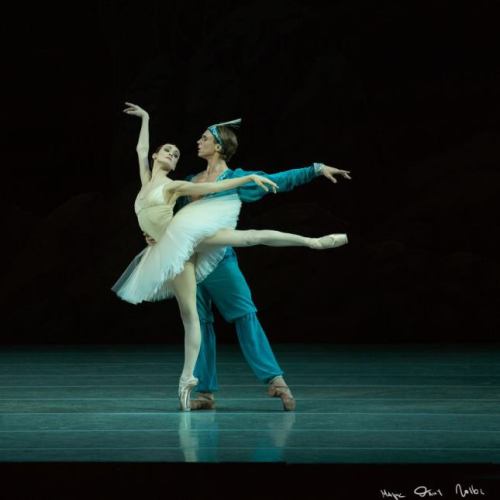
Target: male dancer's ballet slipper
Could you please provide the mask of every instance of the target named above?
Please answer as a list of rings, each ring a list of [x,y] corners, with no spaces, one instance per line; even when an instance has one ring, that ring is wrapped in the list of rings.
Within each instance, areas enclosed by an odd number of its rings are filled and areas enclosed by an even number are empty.
[[[185,380],[182,376],[179,381],[178,396],[179,398],[180,410],[185,411],[191,411],[190,402],[190,395],[192,390],[198,383],[198,379],[194,377],[186,379]]]
[[[348,239],[346,233],[340,233],[338,234],[333,234],[318,238],[314,238],[311,248],[320,250],[334,248],[342,246],[348,243]]]
[[[197,398],[190,401],[191,410],[211,410],[215,409],[215,399],[213,393],[199,393]]]
[[[296,407],[296,403],[294,398],[290,390],[282,376],[278,376],[270,381],[269,386],[268,392],[269,396],[274,397],[280,397],[282,401],[283,405],[283,409],[287,411],[293,411]]]

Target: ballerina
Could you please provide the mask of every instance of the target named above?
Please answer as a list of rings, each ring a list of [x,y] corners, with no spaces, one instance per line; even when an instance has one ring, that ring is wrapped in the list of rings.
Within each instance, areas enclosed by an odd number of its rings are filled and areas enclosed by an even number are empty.
[[[277,183],[256,174],[217,182],[195,183],[184,181],[174,181],[168,176],[176,168],[180,155],[179,148],[169,143],[160,146],[152,156],[154,168],[149,169],[148,150],[143,148],[148,132],[148,119],[144,119],[147,112],[129,102],[124,113],[143,117],[137,150],[142,187],[135,200],[135,211],[142,231],[153,237],[157,244],[147,247],[137,255],[112,288],[120,298],[134,304],[146,301],[157,301],[173,297],[177,298],[184,329],[184,363],[178,393],[181,411],[190,411],[190,393],[199,381],[193,374],[200,347],[201,337],[199,320],[196,304],[196,283],[202,281],[217,265],[224,256],[226,246],[245,247],[257,245],[276,246],[302,246],[319,250],[336,247],[348,242],[345,234],[335,234],[314,238],[271,230],[235,230],[241,205],[239,198],[234,192],[222,196],[202,198],[185,206],[174,215],[173,210],[178,198],[182,196],[201,196],[233,190],[247,183],[254,183],[266,191],[276,192]]]

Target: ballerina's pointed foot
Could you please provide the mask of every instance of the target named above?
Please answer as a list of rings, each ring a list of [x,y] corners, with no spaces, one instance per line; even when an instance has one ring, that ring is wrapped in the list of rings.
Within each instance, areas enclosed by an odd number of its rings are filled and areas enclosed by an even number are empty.
[[[190,397],[191,391],[195,388],[198,383],[198,379],[194,377],[186,378],[181,377],[179,381],[179,386],[178,393],[180,408],[181,411],[191,411],[190,402]]]
[[[331,234],[323,237],[317,238],[312,239],[311,248],[319,250],[334,248],[342,246],[348,243],[348,239],[346,234],[342,233],[338,234]]]

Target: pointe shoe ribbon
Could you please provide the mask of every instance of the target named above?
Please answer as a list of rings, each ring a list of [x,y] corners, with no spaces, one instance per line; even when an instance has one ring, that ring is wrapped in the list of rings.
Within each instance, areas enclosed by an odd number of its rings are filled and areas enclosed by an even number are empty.
[[[280,376],[273,379],[269,384],[268,394],[272,397],[280,397],[282,401],[284,410],[287,411],[293,411],[296,407],[296,403],[291,391],[282,377]]]

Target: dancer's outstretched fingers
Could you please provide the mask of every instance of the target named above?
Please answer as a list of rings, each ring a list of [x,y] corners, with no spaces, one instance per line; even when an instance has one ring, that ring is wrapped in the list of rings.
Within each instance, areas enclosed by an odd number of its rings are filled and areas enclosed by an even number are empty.
[[[251,176],[250,176],[253,181],[254,182],[267,192],[269,191],[268,186],[267,188],[266,184],[272,186],[273,190],[274,193],[278,187],[278,185],[272,181],[271,180],[259,175],[253,175]]]
[[[267,178],[264,178],[263,176],[262,181],[263,183],[268,184],[272,187],[274,193],[275,192],[276,194],[277,189],[279,189],[278,183],[277,185],[274,181],[273,181]]]
[[[327,170],[325,168],[324,175],[325,177],[333,182],[333,183],[337,183],[337,181],[333,174]]]

